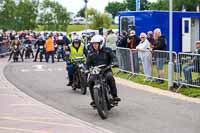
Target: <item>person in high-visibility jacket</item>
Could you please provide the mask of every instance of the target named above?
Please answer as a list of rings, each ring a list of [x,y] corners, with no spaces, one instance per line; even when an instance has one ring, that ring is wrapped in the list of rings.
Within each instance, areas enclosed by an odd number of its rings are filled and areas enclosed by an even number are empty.
[[[74,70],[73,67],[74,69],[73,63],[75,59],[84,57],[83,61],[84,59],[85,63],[86,61],[87,52],[83,44],[81,44],[81,40],[79,36],[77,35],[75,36],[74,36],[72,40],[72,45],[71,43],[68,49],[69,54],[68,55],[67,63],[67,67],[69,82],[67,85],[67,86],[71,86],[73,82],[73,74]]]
[[[52,35],[51,33],[46,41],[45,45],[46,51],[46,62],[50,61],[49,60],[49,56],[51,55],[52,59],[52,63],[54,63],[54,50],[55,52],[54,42],[52,36]]]
[[[71,32],[67,37],[67,38],[70,42],[71,44],[72,40],[72,37]]]

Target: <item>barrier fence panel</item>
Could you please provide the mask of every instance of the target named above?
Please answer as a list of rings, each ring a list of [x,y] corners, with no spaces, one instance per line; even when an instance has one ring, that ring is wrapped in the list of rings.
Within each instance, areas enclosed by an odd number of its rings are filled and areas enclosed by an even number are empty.
[[[131,71],[133,75],[140,75],[145,76],[145,80],[152,80],[153,78],[157,79],[168,80],[168,72],[169,54],[171,52],[167,51],[157,51],[159,50],[152,51],[146,50],[144,51],[133,49],[118,48],[117,51],[117,56],[119,63],[119,68],[127,71]],[[174,51],[173,53],[174,71],[174,82],[176,82],[179,74],[176,66],[177,64],[177,55]],[[130,54],[130,59],[129,57]]]
[[[179,70],[180,84],[183,85],[196,87],[200,87],[200,54],[186,53],[180,53],[178,54],[179,64],[178,63],[177,67]]]
[[[169,81],[168,80],[168,65],[170,60],[169,59],[170,53],[169,51],[165,51],[155,50],[153,51],[152,52],[152,68],[153,72],[152,73],[154,78],[165,80]],[[177,56],[176,52],[172,52],[172,60],[174,64],[174,68],[173,73],[174,71],[173,81],[176,82],[177,82],[178,78],[178,73],[179,75],[177,67]]]
[[[126,48],[119,48],[119,46],[116,50],[116,56],[118,61],[119,67],[120,70],[126,72],[131,73],[132,71],[131,64],[130,49]]]
[[[8,54],[9,54],[9,45],[4,43],[0,43],[0,56],[2,56]]]

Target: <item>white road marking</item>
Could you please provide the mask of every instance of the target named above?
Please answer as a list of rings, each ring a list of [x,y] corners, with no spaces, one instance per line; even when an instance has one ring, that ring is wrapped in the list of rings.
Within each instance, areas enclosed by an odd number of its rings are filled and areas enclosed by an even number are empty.
[[[52,125],[56,126],[71,127],[81,128],[83,127],[77,124],[76,125],[74,124],[66,124],[54,122],[48,122],[42,121],[32,120],[20,119],[12,117],[0,117],[0,119],[4,120],[19,121],[20,122],[21,121],[22,122],[26,122],[39,124]]]
[[[30,72],[32,70],[26,69],[21,69],[21,72]]]
[[[40,71],[45,71],[45,69],[43,67],[46,65],[34,65],[31,67],[37,68],[32,71],[37,71],[42,72]]]
[[[65,69],[61,68],[58,68],[57,71],[63,71]]]
[[[34,69],[33,71],[38,72],[42,72],[46,70],[42,69]]]
[[[54,71],[50,68],[48,68],[47,71],[51,72]]]
[[[50,133],[45,131],[32,130],[28,129],[16,128],[4,127],[0,127],[1,130],[14,131],[12,132],[18,131],[16,132],[21,132],[34,133]]]
[[[65,69],[61,68],[45,68],[44,70],[43,66],[39,65],[40,66],[32,66],[37,68],[35,69],[30,70],[32,69],[21,69],[21,72],[45,72],[49,71],[47,72],[60,71],[65,71]]]
[[[42,68],[46,65],[34,65],[31,67],[36,67],[36,69],[44,69]]]

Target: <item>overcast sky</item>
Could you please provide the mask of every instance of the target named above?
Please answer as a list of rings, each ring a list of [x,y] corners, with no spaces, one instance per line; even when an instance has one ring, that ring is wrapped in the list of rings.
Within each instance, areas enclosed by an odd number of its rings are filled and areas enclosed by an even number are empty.
[[[77,13],[82,7],[83,9],[85,2],[84,4],[84,0],[55,0],[57,1],[63,5],[63,6],[67,7],[67,10],[71,12]],[[105,7],[108,3],[110,1],[110,2],[115,1],[117,1],[122,2],[123,0],[87,0],[89,1],[88,3],[88,7],[92,7],[98,10],[99,11],[103,12]],[[155,0],[149,0],[149,1],[153,2],[151,1],[157,1]]]

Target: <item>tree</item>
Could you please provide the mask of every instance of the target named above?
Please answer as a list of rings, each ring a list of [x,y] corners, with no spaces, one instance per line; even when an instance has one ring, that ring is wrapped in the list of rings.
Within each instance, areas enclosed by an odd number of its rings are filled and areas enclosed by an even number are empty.
[[[85,7],[81,9],[80,9],[77,14],[77,17],[85,17]]]
[[[196,11],[196,7],[200,2],[200,0],[173,0],[173,10],[177,11],[181,11],[183,6],[185,6],[186,10],[189,11]],[[153,10],[169,10],[169,0],[159,0],[159,1],[155,3],[151,3],[150,5],[150,9]]]
[[[41,4],[40,9],[41,10],[39,22],[43,25],[48,25],[43,29],[48,30],[66,30],[67,26],[68,25],[70,20],[69,13],[68,14],[67,9],[57,2],[48,0],[44,0]]]
[[[169,1],[167,0],[159,0],[159,1],[155,3],[151,3],[150,6],[150,10],[169,10]],[[167,1],[168,1],[168,2],[167,3]]]
[[[40,10],[41,12],[39,16],[39,24],[44,25],[44,30],[48,30],[52,29],[50,27],[51,24],[53,24],[53,17],[54,19],[53,15],[55,15],[51,12],[53,5],[53,3],[49,0],[44,0],[40,5]]]
[[[112,14],[113,19],[115,16],[117,16],[117,15],[119,11],[123,11],[126,10],[127,6],[127,4],[126,3],[114,2],[109,2],[107,6],[105,7],[105,11],[106,11],[111,14]]]
[[[196,11],[196,7],[199,3],[200,5],[200,0],[175,0],[173,1],[174,3],[174,10],[181,11],[183,6],[185,6],[186,10],[189,11]],[[170,1],[168,0],[167,0],[168,2]]]
[[[16,5],[14,1],[12,0],[4,0],[0,9],[0,28],[3,29],[15,29],[15,11]]]
[[[16,29],[19,30],[32,29],[36,28],[37,25],[36,20],[38,12],[38,4],[36,3],[34,3],[30,0],[21,0],[18,5],[16,9],[17,9],[16,12]]]
[[[89,16],[90,14],[92,16],[98,13],[98,11],[97,10],[93,8],[89,8],[87,11],[87,15]]]
[[[150,6],[150,2],[147,1],[149,0],[141,0],[141,10],[149,10]]]
[[[134,0],[126,0],[127,8],[127,9],[131,11],[135,11],[136,9],[136,1]]]
[[[107,13],[101,13],[94,9],[95,8],[91,8],[87,10],[88,15],[91,17],[92,21],[92,23],[90,27],[94,29],[97,29],[101,27],[109,28],[111,24],[111,19],[109,18],[109,14]]]
[[[136,0],[126,0],[128,10],[133,11],[137,10],[136,9]],[[149,4],[148,0],[141,0],[141,5],[140,9],[143,10],[149,10],[150,6],[150,2]]]

